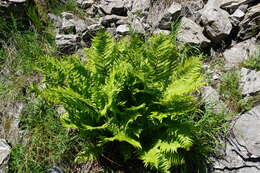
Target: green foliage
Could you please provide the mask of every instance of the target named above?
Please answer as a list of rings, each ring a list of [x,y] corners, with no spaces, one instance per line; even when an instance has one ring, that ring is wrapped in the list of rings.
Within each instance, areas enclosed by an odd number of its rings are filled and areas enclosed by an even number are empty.
[[[242,92],[240,87],[239,86],[240,75],[238,71],[231,71],[224,73],[221,78],[221,82],[219,87],[219,91],[222,98],[228,105],[231,109],[233,111],[238,113],[242,111],[244,111],[250,109],[252,103],[251,102],[253,101],[249,101],[243,100]]]
[[[73,166],[73,157],[72,153],[78,145],[77,144],[79,141],[76,136],[71,133],[65,128],[64,128],[60,122],[56,111],[48,104],[44,100],[40,99],[33,99],[28,105],[24,111],[22,116],[21,123],[21,127],[24,131],[24,137],[28,138],[29,140],[15,146],[12,150],[10,159],[9,164],[9,172],[16,173],[27,173],[31,172],[42,173],[46,172],[46,170],[54,165],[58,165],[64,168],[69,169]]]
[[[178,48],[171,36],[155,35],[147,40],[141,40],[138,35],[128,36],[117,42],[106,33],[100,32],[93,40],[92,47],[86,50],[86,54],[88,58],[88,62],[82,62],[76,57],[64,57],[61,61],[53,57],[46,56],[44,61],[45,66],[41,70],[45,77],[46,88],[42,94],[51,101],[58,103],[63,105],[67,112],[62,118],[63,124],[68,127],[78,129],[81,133],[85,135],[93,146],[88,146],[86,150],[80,153],[80,160],[92,160],[106,155],[108,146],[118,147],[119,156],[122,160],[126,160],[130,158],[140,158],[144,163],[144,165],[165,172],[170,172],[170,169],[185,164],[186,160],[192,157],[196,138],[196,129],[192,121],[188,121],[189,117],[200,111],[196,106],[196,99],[192,93],[198,90],[204,83],[204,79],[200,72],[201,70],[201,56],[191,56],[187,47]]]
[[[250,58],[243,63],[243,66],[252,70],[260,71],[260,49],[257,54],[254,56]]]

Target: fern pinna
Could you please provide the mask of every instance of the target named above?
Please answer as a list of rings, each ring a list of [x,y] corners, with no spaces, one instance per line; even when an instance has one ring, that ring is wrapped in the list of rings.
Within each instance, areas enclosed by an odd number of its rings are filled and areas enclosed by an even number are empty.
[[[120,152],[125,160],[134,157],[142,160],[144,165],[163,172],[169,172],[171,168],[184,164],[186,159],[187,154],[193,146],[194,141],[192,124],[186,122],[184,118],[199,110],[194,105],[195,99],[192,93],[200,88],[203,84],[203,78],[201,74],[201,56],[193,56],[187,57],[184,49],[176,46],[171,36],[159,35],[155,35],[146,40],[140,39],[138,35],[133,35],[122,38],[120,41],[116,41],[107,33],[103,32],[99,32],[92,42],[92,47],[85,50],[88,61],[81,62],[76,56],[66,57],[62,59],[58,59],[53,57],[46,57],[47,62],[42,71],[45,76],[46,87],[43,92],[45,97],[52,101],[63,105],[67,112],[62,117],[63,124],[68,127],[75,128],[86,135],[89,139],[91,145],[87,146],[85,151],[78,154],[78,159],[92,160],[102,156],[106,146],[112,143],[118,143]]]

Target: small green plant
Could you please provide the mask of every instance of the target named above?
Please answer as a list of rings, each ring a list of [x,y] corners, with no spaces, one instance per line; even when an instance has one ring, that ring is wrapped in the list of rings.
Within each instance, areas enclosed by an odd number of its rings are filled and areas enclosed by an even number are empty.
[[[248,68],[252,70],[260,71],[260,49],[257,54],[254,56],[245,61],[242,65],[246,68]]]
[[[28,104],[23,113],[21,121],[21,128],[24,132],[24,138],[28,139],[28,141],[26,140],[22,143],[15,146],[12,151],[9,163],[9,173],[27,173],[32,172],[43,173],[54,165],[59,165],[65,169],[70,170],[74,164],[72,158],[74,157],[72,153],[76,147],[79,147],[77,137],[77,136],[70,132],[65,128],[62,125],[59,120],[57,112],[48,104],[44,100],[40,99],[32,99]]]
[[[234,112],[240,112],[246,110],[248,105],[247,104],[243,99],[241,88],[239,88],[239,85],[240,75],[238,71],[230,71],[223,74],[222,74],[221,78],[221,82],[219,87],[219,91],[222,98]]]
[[[193,157],[196,146],[196,129],[190,117],[201,111],[196,107],[196,99],[192,93],[198,90],[204,83],[204,79],[201,73],[201,56],[191,56],[186,47],[178,48],[171,36],[155,35],[147,40],[143,40],[137,35],[132,35],[124,38],[118,42],[111,38],[109,34],[100,31],[93,41],[93,46],[85,51],[89,60],[83,63],[76,57],[65,57],[61,60],[48,56],[44,58],[45,66],[41,71],[45,77],[46,88],[42,95],[52,101],[63,105],[67,112],[62,117],[63,124],[68,127],[77,129],[88,138],[88,146],[78,154],[77,160],[88,161],[103,157],[107,158],[108,149],[117,148],[117,159],[126,161],[133,158],[142,160],[145,166],[168,173],[172,169],[184,165]]]

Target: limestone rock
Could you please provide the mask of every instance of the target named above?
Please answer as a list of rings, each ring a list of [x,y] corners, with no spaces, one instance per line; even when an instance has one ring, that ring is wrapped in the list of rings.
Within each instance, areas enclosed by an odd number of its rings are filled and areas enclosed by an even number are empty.
[[[4,139],[0,139],[0,173],[7,173],[8,171],[7,172],[8,167],[7,162],[8,164],[9,157],[11,150],[10,146],[7,143]]]
[[[242,10],[238,9],[230,16],[231,24],[232,22],[233,26],[238,26],[238,25],[242,20],[245,15],[245,14]]]
[[[215,42],[219,43],[229,35],[232,29],[232,25],[229,18],[229,13],[219,8],[211,7],[204,7],[201,11],[201,17],[203,25],[208,36],[213,42]]]
[[[257,72],[253,70],[245,69],[247,68],[242,68],[241,71],[241,77],[240,86],[242,90],[242,94],[245,95],[252,94],[256,93],[260,91],[260,72]]]
[[[101,10],[106,14],[114,14],[122,16],[127,16],[127,10],[126,6],[125,1],[121,0],[102,0],[100,6]]]
[[[153,31],[153,34],[160,34],[169,35],[171,32],[168,30],[163,30],[157,29]]]
[[[171,29],[171,26],[172,22],[180,16],[182,11],[182,5],[178,3],[174,2],[169,6],[168,6],[164,3],[159,2],[161,1],[155,1],[153,5],[150,8],[149,13],[147,17],[147,23],[155,29],[156,28],[162,29],[163,30],[167,30]]]
[[[244,18],[242,22],[241,22],[239,26],[240,26],[240,30],[238,34],[238,37],[243,40],[250,38],[258,34],[259,34],[260,30],[260,3],[258,3],[258,4],[248,9],[247,13],[246,13]]]
[[[224,54],[223,52],[224,59],[225,57],[226,63],[225,68],[228,69],[230,69],[238,65],[249,57],[253,55],[254,55],[257,50],[257,46],[255,42],[255,39],[250,39],[245,41],[244,41],[234,45],[230,48],[225,50]]]
[[[79,6],[84,9],[90,8],[94,3],[94,0],[78,0],[76,1]]]
[[[238,8],[239,6],[251,3],[252,2],[256,0],[222,0],[220,4],[220,7],[224,9],[232,9],[234,10]]]
[[[233,123],[232,129],[225,146],[223,147],[224,149],[223,156],[218,160],[216,160],[213,166],[214,168],[214,173],[258,173],[260,168],[260,164],[259,160],[260,156],[260,128],[259,130],[260,124],[260,104],[251,110],[239,116]]]
[[[103,17],[102,16],[101,21],[100,19],[102,25],[106,27],[116,26],[118,23],[119,21],[119,24],[127,24],[127,17],[115,15],[107,15]]]
[[[221,113],[227,110],[227,109],[224,103],[220,98],[219,94],[218,93],[215,89],[210,86],[205,86],[207,87],[203,87],[202,94],[202,98],[203,100],[209,108],[212,108],[215,112],[220,113]]]
[[[80,40],[78,36],[79,35],[67,34],[69,35],[59,34],[55,36],[57,37],[56,38],[55,41],[57,46],[62,53],[70,54],[74,52],[76,50],[77,50]]]
[[[116,29],[116,33],[121,34],[119,35],[124,35],[128,34],[130,30],[128,25],[119,25]]]
[[[148,11],[151,5],[150,2],[150,0],[134,0],[132,6],[132,13],[141,13],[145,11]]]
[[[181,15],[182,5],[178,3],[173,2],[169,8],[165,11],[163,15],[159,20],[158,27],[161,29],[171,29],[171,25],[175,18],[176,19]]]
[[[183,5],[183,9],[185,9],[181,12],[185,13],[183,15],[188,18],[191,19],[197,23],[200,23],[200,19],[201,15],[200,16],[199,10],[200,10],[204,7],[204,3],[203,0],[194,0],[192,1],[187,1],[186,3],[186,1],[181,5]]]
[[[181,42],[193,44],[203,47],[207,47],[210,43],[210,40],[206,38],[203,34],[203,28],[198,25],[190,19],[183,17],[181,20],[181,24],[180,31],[177,37],[177,40]]]

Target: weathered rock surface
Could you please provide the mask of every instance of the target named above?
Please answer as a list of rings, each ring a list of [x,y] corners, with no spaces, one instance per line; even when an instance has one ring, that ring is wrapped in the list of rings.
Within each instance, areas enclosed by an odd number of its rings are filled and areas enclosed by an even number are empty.
[[[171,25],[174,20],[181,15],[182,8],[181,4],[174,2],[169,6],[164,3],[157,1],[156,0],[150,8],[149,13],[147,19],[147,23],[154,28],[159,28],[164,30],[168,30],[171,29]]]
[[[227,109],[224,103],[220,98],[219,94],[218,93],[215,89],[210,86],[205,86],[207,87],[203,87],[202,94],[202,98],[205,103],[206,103],[206,107],[207,106],[215,111],[215,112],[220,113],[225,112]]]
[[[150,1],[151,0],[134,0],[132,6],[132,10],[130,10],[134,13],[141,13],[149,10],[150,6],[151,6]]]
[[[78,0],[76,1],[79,6],[84,9],[90,8],[94,3],[94,0]]]
[[[181,24],[180,31],[177,37],[177,40],[181,42],[188,43],[196,45],[203,47],[205,47],[209,46],[210,42],[210,40],[206,38],[203,34],[203,28],[198,25],[190,19],[183,17],[181,20]]]
[[[8,167],[7,162],[8,164],[9,156],[11,151],[11,147],[7,144],[6,140],[2,139],[0,139],[0,173],[7,173],[8,171],[7,172]]]
[[[260,110],[260,104],[251,110],[239,116],[234,123],[228,139],[224,148],[223,155],[220,159],[215,162],[214,166],[214,173],[258,173],[260,169]]]
[[[252,2],[256,0],[222,0],[220,4],[220,7],[224,9],[229,9],[233,10],[238,8],[239,6],[251,3]]]
[[[247,95],[256,93],[260,91],[260,72],[259,72],[252,70],[244,68],[242,68],[241,71],[241,75],[240,86],[242,90],[242,93],[243,95]]]
[[[239,24],[242,20],[245,15],[245,14],[242,10],[238,9],[230,16],[231,24],[232,22],[233,26],[238,26]]]
[[[260,30],[260,3],[258,3],[258,4],[249,8],[245,15],[244,19],[243,20],[240,24],[240,30],[238,34],[238,37],[243,40],[250,38],[258,34],[259,34]]]
[[[128,22],[128,18],[123,16],[113,15],[107,15],[103,17],[100,20],[102,25],[106,27],[117,26],[119,24],[127,24]]]
[[[229,18],[230,17],[229,13],[219,8],[211,7],[206,7],[201,10],[201,16],[202,22],[208,37],[214,42],[220,42],[224,40],[230,34],[232,29],[232,25]]]
[[[226,63],[225,68],[228,69],[230,69],[238,65],[242,62],[247,59],[251,56],[254,55],[258,48],[256,44],[255,39],[251,39],[244,41],[237,44],[236,44],[230,48],[224,51],[226,52],[223,53],[224,59],[225,57]]]
[[[170,7],[166,10],[160,19],[159,18],[158,27],[161,29],[166,29],[164,30],[171,29],[171,25],[174,20],[181,15],[182,5],[178,3],[173,2]]]
[[[129,33],[130,29],[128,25],[119,25],[116,29],[116,33],[120,34],[121,35],[125,35]]]
[[[59,34],[55,36],[57,37],[56,38],[55,41],[57,46],[60,50],[61,52],[69,54],[73,53],[76,49],[77,50],[80,40],[78,36],[79,35],[67,34],[69,35]]]
[[[100,5],[100,9],[106,14],[113,14],[123,16],[127,16],[127,10],[125,1],[121,0],[102,0]]]
[[[15,103],[0,103],[3,104],[0,108],[0,137],[3,138],[4,138],[13,145],[17,144],[20,138],[20,132],[19,128],[20,118],[24,106],[22,103],[18,102],[13,102]]]

